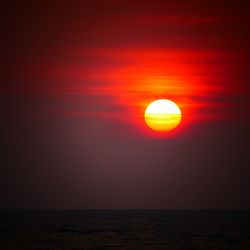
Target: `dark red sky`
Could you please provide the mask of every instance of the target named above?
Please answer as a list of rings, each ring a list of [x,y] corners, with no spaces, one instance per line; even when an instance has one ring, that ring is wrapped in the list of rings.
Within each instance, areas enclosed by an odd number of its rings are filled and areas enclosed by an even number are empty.
[[[6,208],[32,207],[49,208],[61,207],[66,208],[250,208],[248,191],[250,187],[250,126],[250,96],[249,77],[250,35],[249,4],[245,1],[142,1],[92,1],[5,1],[2,7],[1,86],[1,133],[2,161],[0,171],[0,205]],[[157,136],[149,132],[143,120],[143,112],[148,102],[158,98],[168,98],[178,103],[183,111],[183,123],[171,135]]]

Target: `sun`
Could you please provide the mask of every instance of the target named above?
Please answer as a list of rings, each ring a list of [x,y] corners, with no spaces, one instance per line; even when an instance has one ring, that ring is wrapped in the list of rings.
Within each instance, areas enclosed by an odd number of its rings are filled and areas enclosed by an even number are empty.
[[[166,132],[170,131],[174,129],[180,124],[181,120],[181,115],[182,117],[181,111],[177,104],[170,100],[164,99],[159,99],[150,103],[147,107],[144,114],[146,125],[147,123],[148,127],[155,131],[160,132]]]

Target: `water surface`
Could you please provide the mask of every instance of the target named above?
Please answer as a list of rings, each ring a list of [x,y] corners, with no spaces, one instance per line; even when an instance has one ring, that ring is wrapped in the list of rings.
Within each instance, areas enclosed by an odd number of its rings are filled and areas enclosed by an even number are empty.
[[[0,210],[0,232],[1,236],[0,245],[0,249],[108,249],[219,249],[250,249],[250,210]]]

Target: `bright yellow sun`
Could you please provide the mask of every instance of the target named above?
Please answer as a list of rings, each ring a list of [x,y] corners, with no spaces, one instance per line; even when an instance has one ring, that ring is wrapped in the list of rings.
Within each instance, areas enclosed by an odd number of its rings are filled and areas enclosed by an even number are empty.
[[[145,111],[144,115],[146,124],[154,131],[165,132],[172,130],[178,126],[181,120],[181,111],[179,107],[173,101],[165,99],[159,99],[149,104]]]

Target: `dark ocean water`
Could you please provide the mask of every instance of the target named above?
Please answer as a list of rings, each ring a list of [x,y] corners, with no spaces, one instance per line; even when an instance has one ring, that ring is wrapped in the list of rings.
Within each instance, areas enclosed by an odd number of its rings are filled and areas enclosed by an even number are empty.
[[[0,210],[0,249],[157,249],[250,249],[250,210]]]

